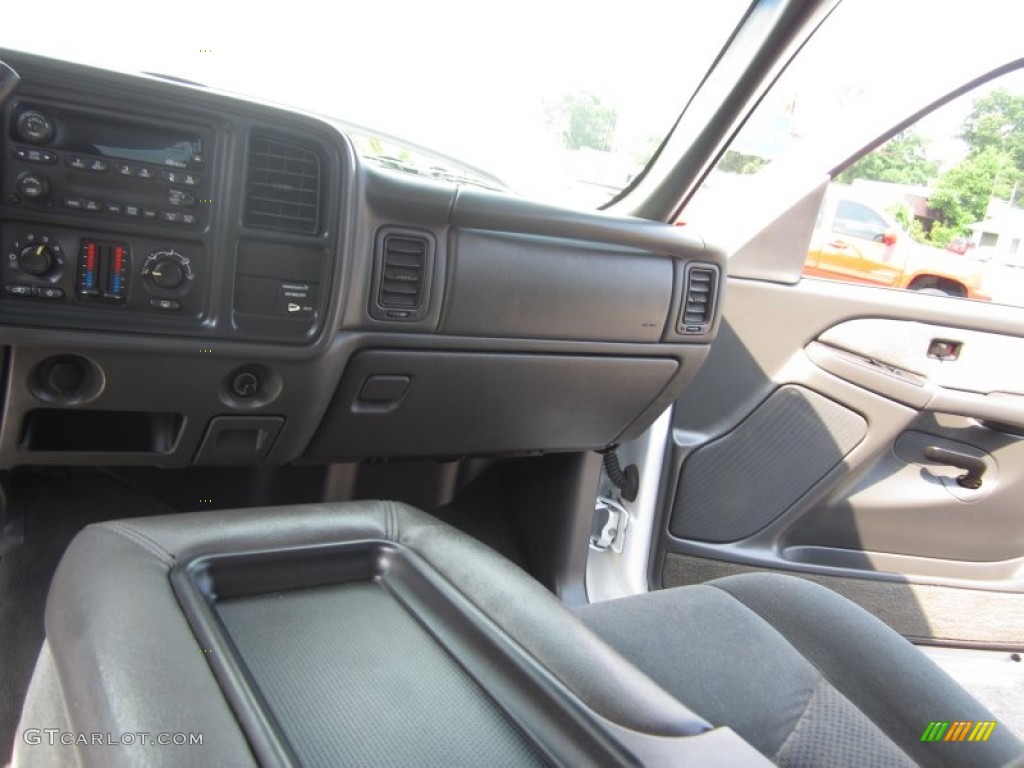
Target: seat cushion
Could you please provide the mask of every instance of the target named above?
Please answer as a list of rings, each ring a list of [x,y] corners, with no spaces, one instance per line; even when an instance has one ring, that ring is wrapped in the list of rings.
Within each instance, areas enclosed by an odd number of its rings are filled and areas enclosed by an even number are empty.
[[[823,587],[797,578],[773,574],[747,574],[578,608],[576,612],[586,624],[664,688],[715,725],[727,725],[780,765],[1001,765],[1021,755],[1024,745],[1005,728],[996,727],[988,742],[923,742],[920,738],[931,721],[996,720],[992,714],[901,636],[848,600]]]

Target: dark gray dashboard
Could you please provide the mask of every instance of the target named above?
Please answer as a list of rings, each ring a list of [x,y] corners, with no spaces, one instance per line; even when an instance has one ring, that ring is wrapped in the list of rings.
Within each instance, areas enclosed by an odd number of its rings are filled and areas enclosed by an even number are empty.
[[[244,464],[369,458],[509,454],[596,448],[639,434],[678,395],[703,361],[715,333],[724,255],[673,226],[543,205],[504,194],[369,167],[357,157],[343,129],[327,120],[153,78],[126,76],[0,50],[0,58],[21,76],[19,87],[4,105],[0,187],[0,346],[5,367],[0,467],[22,464]]]

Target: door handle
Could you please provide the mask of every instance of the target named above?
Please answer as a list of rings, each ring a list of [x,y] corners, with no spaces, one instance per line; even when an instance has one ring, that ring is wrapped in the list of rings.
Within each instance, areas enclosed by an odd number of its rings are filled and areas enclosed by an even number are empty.
[[[925,458],[936,463],[955,467],[966,470],[966,473],[956,478],[957,484],[964,488],[976,490],[982,486],[982,479],[987,467],[982,459],[963,453],[935,446],[927,446],[923,452]]]
[[[828,246],[837,249],[848,249],[850,246],[846,242],[839,240],[833,240],[828,243]]]

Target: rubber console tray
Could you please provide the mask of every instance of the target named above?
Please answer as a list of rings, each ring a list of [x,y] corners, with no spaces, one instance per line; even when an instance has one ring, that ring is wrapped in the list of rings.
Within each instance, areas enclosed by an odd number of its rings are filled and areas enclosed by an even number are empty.
[[[393,542],[367,541],[205,557],[178,566],[171,572],[172,585],[259,762],[265,765],[535,765],[630,764],[634,759],[603,731],[596,717],[419,556]]]

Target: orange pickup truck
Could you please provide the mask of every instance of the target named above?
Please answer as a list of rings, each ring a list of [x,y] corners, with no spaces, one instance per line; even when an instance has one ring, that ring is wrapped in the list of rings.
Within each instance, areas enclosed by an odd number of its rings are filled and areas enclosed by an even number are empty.
[[[872,204],[844,192],[833,189],[826,195],[803,269],[805,275],[988,301],[991,297],[982,289],[983,265],[970,257],[916,243],[899,226],[892,218]]]

